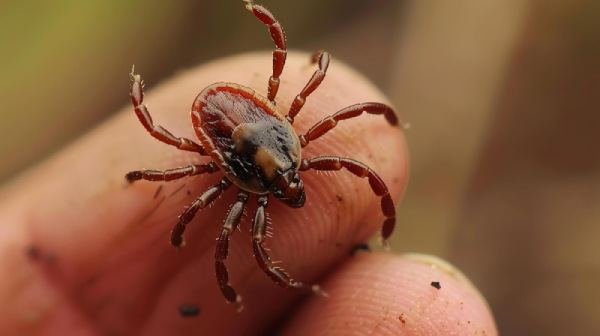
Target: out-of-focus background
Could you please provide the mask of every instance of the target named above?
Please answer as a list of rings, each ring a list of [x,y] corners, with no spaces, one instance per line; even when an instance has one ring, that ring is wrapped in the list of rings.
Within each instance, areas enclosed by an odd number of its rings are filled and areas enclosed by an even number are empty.
[[[307,50],[328,49],[336,61],[345,61],[370,78],[389,95],[402,118],[413,126],[407,135],[411,156],[411,181],[400,210],[399,224],[393,244],[396,252],[422,252],[440,255],[463,269],[489,300],[503,335],[600,335],[600,133],[600,2],[594,0],[390,1],[334,0],[276,1],[260,1],[284,24],[290,48]],[[151,87],[178,71],[218,57],[251,50],[273,48],[265,28],[244,9],[242,0],[178,2],[140,0],[123,2],[97,1],[28,2],[0,1],[0,183],[4,183],[72,141],[128,103],[129,70],[134,63]]]

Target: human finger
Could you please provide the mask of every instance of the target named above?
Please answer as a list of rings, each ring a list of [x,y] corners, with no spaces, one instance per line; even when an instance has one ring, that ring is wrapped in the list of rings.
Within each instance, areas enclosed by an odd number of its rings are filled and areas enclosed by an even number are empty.
[[[332,295],[326,300],[311,298],[286,322],[282,335],[338,335],[361,334],[396,335],[497,335],[495,323],[489,307],[485,300],[467,279],[451,265],[437,258],[423,255],[399,255],[376,253],[359,253],[356,257],[348,260],[328,276],[324,283]]]
[[[143,330],[158,333],[169,330],[205,329],[215,332],[249,331],[264,328],[296,299],[297,295],[285,292],[272,283],[255,264],[248,231],[256,201],[251,198],[240,232],[232,236],[228,261],[231,285],[245,298],[246,309],[242,315],[224,301],[214,278],[214,255],[215,241],[230,205],[235,199],[235,192],[225,193],[214,206],[201,211],[186,231],[187,246],[178,253],[168,242],[169,232],[186,205],[221,178],[218,173],[159,184],[143,181],[127,186],[123,178],[125,172],[145,168],[162,170],[197,163],[206,163],[209,159],[159,143],[145,132],[129,106],[90,134],[5,189],[0,199],[0,220],[13,226],[3,226],[2,254],[19,256],[5,265],[8,272],[26,267],[28,287],[14,281],[3,284],[5,294],[16,290],[44,292],[38,296],[24,295],[13,298],[16,305],[23,305],[23,297],[27,298],[28,314],[38,316],[27,328],[59,328],[72,324],[84,326],[93,321],[92,327],[107,331],[129,332]],[[333,176],[308,172],[302,175],[306,186],[307,202],[302,209],[290,209],[273,199],[267,209],[275,237],[266,240],[274,259],[284,261],[283,265],[295,279],[313,282],[334,263],[346,256],[352,244],[365,240],[380,227],[383,220],[378,199],[372,192],[367,181],[343,171]],[[221,60],[185,72],[146,94],[145,101],[155,122],[178,136],[195,139],[188,112],[195,96],[203,87],[218,81],[236,82],[265,93],[271,58],[267,53],[254,53]],[[303,151],[303,156],[335,155],[357,159],[372,167],[387,184],[394,199],[398,200],[407,178],[405,149],[401,131],[387,124],[382,116],[367,116],[362,119],[343,121],[335,131],[314,142]],[[294,126],[301,133],[315,122],[350,104],[386,100],[368,81],[337,61],[332,64],[322,85],[307,101]],[[308,62],[308,55],[291,53],[288,59],[277,101],[280,110],[289,105],[315,69]],[[182,319],[176,308],[184,302],[195,302],[203,311],[198,319]],[[19,311],[5,312],[16,321],[24,319]],[[32,248],[40,258],[33,260],[22,252]]]

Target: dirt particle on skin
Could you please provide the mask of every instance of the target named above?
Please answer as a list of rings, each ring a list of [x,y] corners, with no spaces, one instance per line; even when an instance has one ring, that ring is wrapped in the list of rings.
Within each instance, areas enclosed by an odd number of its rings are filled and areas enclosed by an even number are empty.
[[[439,290],[440,288],[441,290],[441,287],[440,282],[434,281],[435,282],[431,282],[431,286]]]
[[[38,261],[40,259],[41,255],[40,248],[35,245],[28,245],[25,252],[28,258],[34,261]]]
[[[44,252],[40,249],[40,247],[32,244],[28,246],[27,247],[25,251],[26,254],[29,259],[36,262],[40,261],[44,262],[48,264],[53,264],[57,261],[57,257],[54,253],[50,253]]]
[[[336,199],[337,197],[338,202],[342,202],[343,200],[342,195],[340,194],[336,194]]]
[[[406,320],[403,313],[401,313],[399,317],[399,321],[404,325],[406,324]]]
[[[200,307],[195,304],[188,303],[184,304],[179,305],[179,312],[182,317],[194,317],[199,315],[200,311]]]

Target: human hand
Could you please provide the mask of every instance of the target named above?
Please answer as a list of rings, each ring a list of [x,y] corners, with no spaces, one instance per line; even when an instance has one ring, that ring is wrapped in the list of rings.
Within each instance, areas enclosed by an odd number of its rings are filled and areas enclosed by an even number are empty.
[[[425,256],[359,252],[349,258],[350,247],[369,238],[383,223],[378,197],[372,194],[367,181],[343,171],[333,175],[306,172],[302,175],[307,194],[306,206],[292,210],[273,199],[267,209],[275,237],[266,239],[273,258],[295,278],[311,283],[318,281],[330,297],[303,296],[280,289],[267,278],[254,261],[248,232],[251,215],[244,216],[240,231],[231,236],[228,264],[231,285],[244,297],[245,309],[241,314],[221,296],[214,275],[214,243],[235,193],[230,191],[198,215],[186,231],[187,246],[179,252],[169,244],[169,232],[184,207],[221,176],[201,176],[168,183],[137,182],[127,187],[123,177],[129,171],[145,168],[164,169],[208,161],[204,158],[160,143],[148,136],[129,107],[53,158],[5,187],[0,197],[0,286],[1,311],[0,335],[61,334],[261,334],[278,329],[285,334],[347,334],[351,332],[408,335],[496,333],[493,318],[484,300],[459,272],[439,260]],[[146,100],[155,122],[179,136],[195,138],[188,113],[194,98],[203,87],[218,81],[236,82],[265,92],[271,57],[263,52],[224,59],[186,72],[147,93]],[[347,156],[369,165],[384,179],[394,199],[398,201],[407,181],[407,155],[401,131],[388,125],[382,116],[367,116],[340,124],[334,131],[303,149],[303,156],[334,155]],[[322,85],[308,100],[294,127],[302,132],[322,118],[352,103],[386,100],[379,92],[356,73],[334,60]],[[312,74],[307,55],[289,54],[277,101],[283,111]],[[177,308],[184,303],[195,303],[202,309],[197,317],[182,317]],[[247,204],[253,210],[256,201],[252,196]],[[441,289],[433,288],[430,282],[440,282]],[[395,233],[402,234],[402,222]]]

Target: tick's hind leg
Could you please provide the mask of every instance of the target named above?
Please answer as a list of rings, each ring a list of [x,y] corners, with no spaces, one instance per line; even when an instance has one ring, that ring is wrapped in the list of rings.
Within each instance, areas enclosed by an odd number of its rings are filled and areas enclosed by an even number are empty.
[[[263,23],[268,26],[271,37],[275,45],[275,49],[273,52],[273,72],[268,84],[268,99],[274,103],[278,90],[280,82],[279,78],[283,70],[287,55],[287,48],[285,34],[281,25],[269,11],[262,6],[254,4],[252,0],[243,0],[247,2],[246,7],[249,11],[253,13],[255,17]]]
[[[372,190],[377,196],[381,197],[381,208],[383,213],[386,218],[382,226],[381,233],[381,243],[386,250],[389,250],[389,246],[388,239],[391,235],[395,227],[396,215],[395,207],[386,185],[380,177],[370,168],[364,164],[355,160],[340,157],[328,156],[322,156],[307,160],[303,160],[299,169],[304,171],[311,169],[323,171],[338,171],[344,168],[353,174],[359,177],[367,177]]]
[[[199,144],[189,139],[175,136],[161,126],[159,125],[154,125],[151,117],[147,108],[143,103],[144,95],[143,86],[144,86],[140,75],[134,73],[134,69],[133,67],[130,76],[132,82],[130,92],[131,100],[137,117],[144,127],[153,137],[162,142],[176,147],[179,149],[189,151],[196,152],[202,155],[208,155],[204,148]]]
[[[306,292],[314,292],[315,294],[324,295],[319,286],[317,285],[310,286],[298,281],[292,280],[284,270],[278,267],[274,266],[270,258],[262,245],[267,235],[267,227],[265,209],[268,203],[268,195],[260,195],[258,199],[258,207],[255,214],[252,229],[252,234],[253,250],[254,256],[262,270],[276,283],[280,286],[284,288]]]
[[[220,196],[222,192],[228,188],[232,183],[227,178],[223,178],[218,184],[214,185],[208,189],[193,202],[186,209],[179,217],[178,221],[172,230],[171,235],[171,244],[176,247],[180,248],[183,247],[183,234],[186,228],[186,226],[194,217],[197,212],[209,205]]]
[[[243,309],[241,298],[232,287],[229,282],[228,270],[224,262],[228,255],[229,237],[237,228],[244,212],[244,207],[248,197],[248,192],[240,189],[238,192],[238,200],[231,208],[224,223],[221,233],[218,238],[215,256],[215,264],[217,281],[223,295],[228,301],[235,304],[238,311]]]
[[[318,64],[318,68],[313,74],[311,78],[300,93],[295,98],[286,117],[289,122],[293,123],[296,116],[304,105],[307,97],[318,88],[321,83],[325,77],[329,65],[330,59],[330,54],[325,51],[317,51],[312,57],[310,62]]]
[[[134,171],[127,173],[125,177],[128,182],[131,183],[138,180],[159,181],[170,181],[182,178],[188,176],[192,176],[207,173],[213,173],[219,170],[218,166],[214,162],[210,162],[207,164],[193,164],[185,167],[170,169],[164,171],[152,170],[148,170]]]

